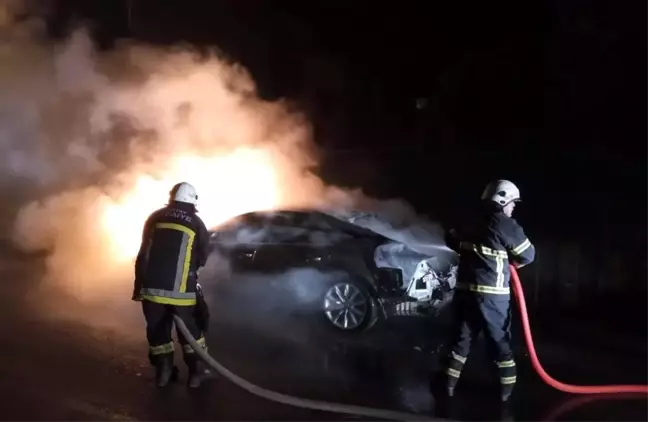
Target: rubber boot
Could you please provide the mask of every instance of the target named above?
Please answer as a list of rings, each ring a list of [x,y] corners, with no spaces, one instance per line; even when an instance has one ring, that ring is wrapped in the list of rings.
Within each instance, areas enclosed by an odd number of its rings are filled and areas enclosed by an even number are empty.
[[[191,373],[189,376],[188,386],[191,388],[199,388],[202,383],[202,379],[201,374],[197,373]]]
[[[185,362],[188,368],[188,376],[189,374],[188,383],[189,388],[197,388],[201,385],[203,378],[202,376],[204,371],[199,358],[193,353],[189,354],[185,354]]]
[[[501,402],[504,403],[508,402],[512,394],[514,389],[514,385],[506,385],[501,387]]]
[[[456,387],[458,383],[459,379],[455,377],[453,377],[447,374],[444,374],[445,378],[445,393],[448,398],[452,398],[454,395]]]
[[[156,385],[159,387],[165,387],[169,382],[172,378],[174,374],[174,367],[171,361],[167,359],[163,359],[156,367]],[[177,371],[176,374],[177,377]]]

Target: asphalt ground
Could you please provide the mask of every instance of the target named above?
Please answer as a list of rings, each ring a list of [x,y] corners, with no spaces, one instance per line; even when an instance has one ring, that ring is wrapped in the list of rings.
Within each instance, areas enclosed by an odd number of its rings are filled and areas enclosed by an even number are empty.
[[[306,410],[279,404],[253,396],[220,376],[207,382],[198,390],[188,390],[180,356],[175,357],[181,369],[181,380],[165,389],[154,388],[152,371],[148,364],[143,322],[138,303],[130,302],[128,294],[114,312],[108,304],[98,311],[104,324],[96,323],[84,304],[67,304],[68,317],[48,318],[48,307],[57,307],[57,297],[43,296],[32,288],[42,275],[36,258],[11,257],[0,268],[6,291],[2,298],[0,380],[0,414],[4,420],[358,420],[355,416]],[[213,316],[208,341],[211,354],[234,373],[264,388],[300,397],[418,413],[435,417],[441,408],[429,391],[429,374],[435,370],[448,323],[443,318],[435,319],[402,317],[388,321],[359,337],[345,337],[326,330],[311,318],[296,314],[277,313],[275,309],[217,298],[213,293],[209,298]],[[518,385],[509,410],[503,414],[491,398],[497,379],[479,344],[473,349],[453,403],[447,406],[445,416],[459,420],[645,420],[648,413],[646,397],[586,397],[570,396],[547,387],[533,370],[520,338],[517,334]],[[608,328],[576,330],[586,323],[573,320],[560,325],[536,324],[536,347],[542,363],[550,374],[561,381],[579,384],[647,383],[645,336],[621,336]],[[33,305],[43,303],[40,312]]]

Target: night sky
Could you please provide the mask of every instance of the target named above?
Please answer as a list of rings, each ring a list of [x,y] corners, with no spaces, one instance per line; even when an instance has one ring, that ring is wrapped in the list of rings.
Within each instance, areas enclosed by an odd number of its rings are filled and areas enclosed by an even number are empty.
[[[95,38],[102,48],[110,48],[117,38],[131,37],[159,45],[183,41],[201,46],[216,45],[249,69],[258,84],[265,99],[291,98],[309,113],[325,155],[321,173],[328,181],[347,186],[359,186],[372,195],[405,198],[421,211],[447,222],[475,201],[490,178],[508,178],[519,184],[525,201],[515,213],[531,235],[615,245],[638,259],[645,283],[647,193],[646,152],[646,1],[558,0],[515,2],[384,2],[356,1],[132,0],[130,27],[126,1],[111,0],[97,1],[58,1],[50,26],[52,36],[64,37],[72,22],[91,20]],[[424,98],[425,107],[417,108],[417,98]]]

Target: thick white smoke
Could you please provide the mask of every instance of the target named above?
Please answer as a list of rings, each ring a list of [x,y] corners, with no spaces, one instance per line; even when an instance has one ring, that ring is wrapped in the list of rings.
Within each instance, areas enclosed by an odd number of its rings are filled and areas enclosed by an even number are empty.
[[[113,52],[98,54],[85,31],[77,31],[61,46],[40,40],[38,33],[21,26],[4,33],[0,55],[0,170],[4,175],[37,195],[37,199],[23,206],[17,216],[12,240],[26,251],[47,251],[47,288],[54,286],[84,301],[118,296],[127,297],[132,279],[132,253],[121,256],[116,248],[133,247],[114,242],[115,237],[137,242],[145,216],[164,203],[171,184],[184,179],[198,185],[204,220],[213,222],[256,208],[296,205],[322,199],[323,184],[308,171],[316,163],[310,147],[310,127],[300,114],[291,112],[287,104],[262,102],[256,95],[253,80],[244,69],[213,54],[203,56],[186,49],[161,49],[126,43]]]
[[[4,190],[18,186],[31,200],[19,209],[11,236],[14,243],[27,252],[46,252],[46,276],[40,288],[59,296],[49,303],[58,311],[65,296],[91,307],[97,313],[96,303],[106,304],[112,319],[115,303],[129,303],[135,253],[144,219],[151,211],[165,203],[168,190],[175,182],[186,181],[195,184],[199,192],[201,217],[211,226],[235,215],[254,210],[287,207],[307,207],[325,209],[369,208],[363,194],[327,187],[311,172],[317,163],[309,122],[286,101],[266,102],[257,97],[254,81],[245,69],[214,52],[201,54],[186,47],[161,48],[126,42],[110,52],[97,52],[86,32],[78,29],[62,44],[47,42],[40,32],[39,21],[2,27],[0,51],[0,164]]]

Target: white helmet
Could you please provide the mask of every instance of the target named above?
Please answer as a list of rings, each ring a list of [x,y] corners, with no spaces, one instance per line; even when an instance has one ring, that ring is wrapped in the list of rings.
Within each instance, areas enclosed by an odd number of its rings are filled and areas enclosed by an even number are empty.
[[[193,205],[197,204],[198,197],[195,188],[187,182],[182,182],[175,185],[170,192],[170,200],[173,201],[188,203]]]
[[[520,192],[516,185],[507,180],[497,180],[488,184],[482,194],[481,199],[493,201],[501,206],[505,206],[514,201],[516,202],[521,200],[520,196]]]

